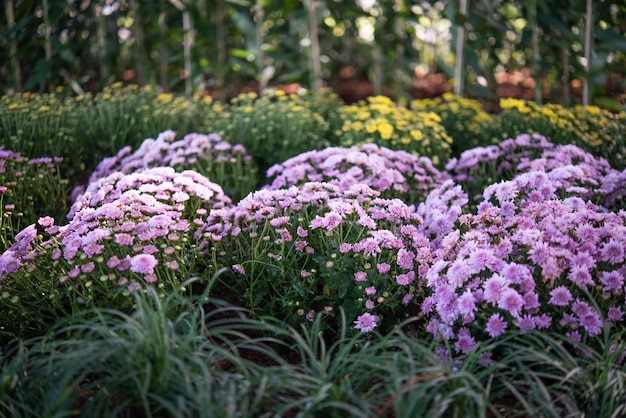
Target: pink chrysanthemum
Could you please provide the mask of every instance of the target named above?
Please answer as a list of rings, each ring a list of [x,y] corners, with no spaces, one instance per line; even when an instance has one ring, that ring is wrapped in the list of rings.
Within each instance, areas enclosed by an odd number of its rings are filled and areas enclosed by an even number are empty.
[[[367,312],[357,317],[357,318],[354,322],[355,325],[354,328],[364,333],[371,332],[377,327],[378,323],[378,317]]]
[[[135,256],[130,259],[130,270],[136,273],[145,274],[152,274],[154,271],[154,269],[158,263],[158,261],[153,255],[149,254],[140,254]]]

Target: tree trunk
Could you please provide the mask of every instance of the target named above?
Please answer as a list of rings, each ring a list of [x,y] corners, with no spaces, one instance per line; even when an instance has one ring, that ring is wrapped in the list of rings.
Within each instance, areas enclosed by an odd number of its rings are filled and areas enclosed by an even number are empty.
[[[43,0],[42,4],[44,23],[44,43],[45,59],[47,63],[50,63],[52,56],[52,50],[51,33],[52,29],[50,21],[49,10],[49,5],[47,0]],[[50,91],[52,91],[54,87],[52,84],[49,84]]]
[[[590,74],[591,48],[591,37],[593,22],[592,0],[587,0],[586,5],[586,19],[584,44],[584,52],[585,64],[584,62],[585,75],[583,79],[583,92],[582,103],[585,108],[590,104],[590,84],[589,80]]]
[[[146,81],[146,75],[144,69],[143,33],[143,29],[140,16],[141,14],[137,7],[135,0],[129,0],[129,7],[133,12],[133,33],[135,40],[135,46],[136,70],[137,84],[140,86],[144,86]]]
[[[225,7],[224,0],[216,0],[216,30],[217,62],[217,66],[216,70],[217,80],[216,86],[218,91],[218,97],[222,102],[226,102],[225,70],[226,72],[226,41],[224,20],[225,16]]]
[[[160,62],[159,69],[159,85],[164,92],[168,89],[168,81],[169,65],[168,61],[169,57],[168,38],[169,29],[167,23],[167,15],[166,4],[164,4],[162,12],[159,15],[158,23],[160,32],[162,39],[162,43],[160,48],[159,57]]]
[[[264,12],[262,2],[262,0],[257,0],[254,9],[254,16],[257,54],[256,58],[257,64],[257,69],[258,91],[259,95],[262,95],[267,83],[267,81],[264,75],[264,56],[262,48],[263,48],[263,37],[262,28],[264,16]]]
[[[18,45],[17,36],[14,34],[12,37],[10,44],[10,50],[11,64],[13,69],[13,73],[16,91],[21,92],[22,88],[21,77],[21,69],[18,54]],[[12,0],[8,0],[6,3],[7,23],[8,30],[12,28],[16,25],[15,18],[15,14],[13,2]]]
[[[531,0],[529,3],[529,23],[531,31],[532,39],[533,65],[532,63],[533,71],[533,75],[535,82],[534,91],[535,101],[538,105],[542,105],[541,66],[541,57],[539,47],[539,33],[540,29],[537,20],[537,0]]]
[[[311,39],[311,55],[313,74],[312,90],[316,92],[322,88],[322,78],[321,71],[320,52],[318,31],[315,6],[315,0],[307,0],[307,3],[309,15],[309,35]]]
[[[464,59],[463,55],[464,47],[465,29],[464,25],[459,25],[457,28],[457,33],[455,57],[454,85],[453,90],[454,94],[461,96],[463,95],[464,85],[464,73],[463,75]],[[469,0],[461,0],[459,13],[465,17],[468,11]]]

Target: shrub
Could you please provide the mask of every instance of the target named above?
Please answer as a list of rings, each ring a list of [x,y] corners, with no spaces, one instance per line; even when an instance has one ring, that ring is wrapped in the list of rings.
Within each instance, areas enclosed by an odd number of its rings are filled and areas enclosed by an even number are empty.
[[[260,172],[264,173],[269,167],[305,151],[329,146],[330,142],[326,135],[329,130],[328,123],[317,113],[295,100],[291,100],[289,96],[279,95],[274,97],[267,95],[259,97],[254,93],[247,93],[234,98],[223,116],[225,126],[212,130],[221,134],[224,139],[232,143],[242,144],[258,164]]]
[[[0,251],[4,251],[9,247],[17,233],[26,225],[34,223],[41,216],[50,215],[60,222],[64,217],[68,208],[67,194],[69,189],[67,180],[60,178],[59,165],[63,159],[59,157],[49,158],[44,157],[32,159],[25,158],[19,153],[0,149]]]
[[[219,208],[230,203],[219,187],[197,173],[190,171],[178,173],[172,168],[159,167],[127,175],[117,172],[90,184],[86,191],[73,205],[68,215],[71,223],[58,227],[50,217],[39,218],[37,225],[33,224],[20,231],[11,247],[0,256],[0,274],[1,292],[0,305],[3,331],[21,336],[37,334],[45,331],[55,318],[67,316],[91,307],[112,308],[127,311],[133,307],[133,299],[127,296],[132,292],[142,289],[145,284],[152,284],[162,292],[182,292],[181,283],[197,272],[193,236],[211,207]]]
[[[137,150],[131,153],[131,147],[127,146],[118,151],[115,156],[106,158],[101,161],[89,178],[89,184],[118,171],[128,175],[149,168],[165,166],[174,167],[177,171],[190,170],[198,172],[221,186],[230,198],[237,200],[254,190],[258,180],[254,163],[242,145],[234,145],[222,140],[220,136],[216,134],[204,135],[196,133],[190,133],[180,140],[174,141],[176,134],[172,131],[165,131],[155,139],[149,138],[144,140]],[[75,195],[80,193],[84,186],[73,191]]]
[[[463,151],[474,147],[492,145],[493,139],[483,137],[483,124],[487,124],[492,121],[492,117],[477,100],[469,99],[447,92],[442,95],[442,96],[430,99],[417,99],[410,102],[410,107],[413,111],[420,112],[433,112],[440,116],[442,125],[448,134],[453,139],[452,146],[452,155],[457,156]]]
[[[424,277],[430,295],[421,303],[421,311],[429,322],[427,328],[435,337],[454,342],[455,351],[468,354],[479,340],[504,337],[509,332],[527,332],[535,329],[553,331],[567,336],[573,348],[579,343],[592,344],[605,328],[619,330],[624,320],[621,302],[624,292],[626,233],[626,212],[613,213],[580,198],[574,193],[567,193],[567,179],[534,170],[486,188],[483,201],[475,214],[462,215],[459,219],[460,227],[442,239],[444,251],[437,254]]]
[[[625,168],[624,159],[626,152],[626,112],[615,114],[595,106],[566,108],[559,105],[552,104],[541,106],[534,103],[516,99],[501,99],[500,104],[502,111],[492,122],[484,123],[482,129],[487,140],[493,138],[500,140],[524,133],[537,133],[543,135],[555,144],[568,144],[578,146],[594,155],[603,157],[615,168],[621,170]]]
[[[202,231],[206,239],[198,246],[214,264],[213,269],[227,265],[232,274],[222,277],[223,294],[231,297],[240,296],[236,301],[259,314],[274,316],[290,324],[304,322],[321,313],[328,318],[327,324],[333,325],[332,318],[340,307],[345,309],[348,322],[355,322],[355,329],[368,332],[376,328],[386,331],[409,315],[408,304],[421,291],[417,273],[430,255],[431,243],[447,232],[460,213],[461,191],[448,183],[435,190],[417,211],[426,217],[426,222],[399,199],[381,199],[378,192],[363,184],[356,184],[343,191],[338,187],[327,183],[312,182],[282,190],[263,190],[246,197],[234,207],[213,211]]]
[[[457,182],[463,185],[474,201],[478,202],[484,188],[498,180],[510,180],[520,173],[527,173],[533,171],[543,171],[562,180],[563,192],[570,192],[616,211],[624,206],[624,199],[626,180],[626,171],[621,172],[612,168],[604,158],[597,158],[575,145],[556,145],[546,140],[544,136],[523,134],[513,139],[507,139],[498,145],[468,150],[462,153],[459,159],[451,159],[446,166],[447,170]]]
[[[339,186],[342,191],[355,184],[365,184],[380,192],[382,198],[399,198],[408,204],[416,204],[424,200],[427,194],[434,188],[442,184],[446,176],[432,165],[431,159],[424,157],[419,157],[404,151],[395,151],[372,144],[364,144],[348,148],[331,147],[318,151],[311,151],[303,153],[269,169],[267,174],[271,182],[266,188],[272,190],[299,185],[312,181],[326,182]]]
[[[453,141],[440,123],[441,119],[436,113],[414,112],[402,107],[398,106],[385,96],[374,96],[357,104],[344,106],[339,110],[344,121],[339,145],[346,146],[357,145],[363,143],[375,143],[380,146],[396,150],[403,150],[431,158],[435,166],[439,166],[447,161],[450,156],[450,145]]]

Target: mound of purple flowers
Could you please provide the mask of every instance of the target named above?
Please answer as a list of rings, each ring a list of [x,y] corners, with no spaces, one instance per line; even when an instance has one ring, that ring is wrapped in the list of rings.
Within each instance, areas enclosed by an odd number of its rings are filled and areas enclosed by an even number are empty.
[[[92,183],[71,208],[68,225],[58,226],[50,216],[39,219],[38,223],[44,232],[39,233],[35,225],[31,225],[20,232],[12,246],[0,256],[0,282],[7,297],[2,302],[7,303],[15,295],[25,301],[44,295],[55,295],[57,303],[75,310],[82,304],[122,307],[126,305],[124,298],[120,299],[120,290],[133,291],[141,288],[146,283],[153,283],[161,289],[178,291],[181,284],[196,270],[193,235],[202,226],[211,207],[221,208],[230,203],[230,199],[223,194],[220,188],[201,175],[191,171],[177,173],[173,168],[159,167],[127,175],[118,172]],[[24,298],[24,279],[39,289],[39,293],[31,294]]]
[[[432,189],[444,182],[447,176],[434,167],[431,160],[426,157],[419,157],[404,151],[392,150],[373,144],[364,144],[348,148],[331,147],[318,151],[305,152],[269,169],[266,175],[273,181],[265,188],[274,190],[316,181],[337,185],[343,191],[355,184],[364,184],[381,192],[382,198],[400,198],[410,204],[421,202]]]
[[[103,159],[89,178],[89,183],[93,183],[116,172],[127,174],[136,173],[150,168],[163,167],[173,167],[178,171],[193,170],[206,176],[226,189],[243,189],[232,191],[239,197],[251,191],[255,183],[254,176],[256,169],[254,163],[242,145],[233,145],[223,140],[218,134],[214,133],[207,135],[196,133],[189,133],[180,140],[175,141],[176,134],[172,131],[166,131],[158,135],[156,139],[149,138],[144,140],[138,149],[133,152],[130,146],[123,147],[117,155]],[[84,188],[77,188],[73,194],[75,198],[82,192]]]
[[[508,139],[497,145],[473,148],[462,153],[459,159],[452,159],[446,166],[447,171],[452,175],[453,179],[461,184],[470,192],[470,196],[474,197],[482,192],[483,188],[499,180],[510,180],[520,173],[527,173],[533,171],[542,171],[549,174],[552,178],[560,178],[563,191],[576,194],[608,208],[624,208],[624,197],[626,193],[626,171],[614,170],[605,159],[596,157],[574,145],[555,145],[539,134],[524,134],[512,139]]]
[[[610,212],[574,194],[560,198],[556,193],[568,189],[562,180],[552,178],[545,172],[534,171],[517,176],[512,180],[488,187],[476,214],[461,215],[460,226],[443,239],[445,250],[438,253],[425,275],[427,292],[431,292],[421,304],[421,310],[428,322],[428,330],[437,338],[454,341],[457,352],[466,353],[472,350],[477,341],[489,337],[498,337],[511,330],[527,332],[533,329],[549,329],[566,335],[574,345],[582,340],[599,335],[604,327],[622,326],[624,319],[623,307],[626,247],[626,211]]]

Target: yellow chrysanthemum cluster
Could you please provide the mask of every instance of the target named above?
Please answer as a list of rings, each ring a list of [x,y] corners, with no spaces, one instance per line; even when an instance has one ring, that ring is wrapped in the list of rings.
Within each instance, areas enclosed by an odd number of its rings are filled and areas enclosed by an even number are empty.
[[[457,153],[466,149],[482,145],[480,135],[482,128],[482,123],[488,122],[492,120],[492,116],[487,112],[479,101],[471,99],[467,99],[448,92],[439,97],[428,99],[417,99],[410,102],[410,106],[414,111],[423,112],[433,112],[441,117],[441,123],[446,129],[448,133],[453,139],[453,150]]]
[[[623,160],[626,155],[626,112],[614,113],[596,106],[590,106],[584,107],[580,105],[568,108],[555,104],[539,105],[535,103],[517,99],[506,98],[499,101],[503,112],[497,116],[501,119],[499,124],[503,131],[514,130],[509,134],[526,133],[540,133],[553,142],[563,144],[573,144],[581,147],[597,155],[601,155],[611,162],[614,167],[618,168],[624,165]]]
[[[430,157],[434,164],[444,163],[449,158],[452,140],[441,123],[441,117],[433,112],[415,112],[396,105],[389,97],[375,96],[353,105],[348,105],[340,107],[340,114],[343,120],[343,124],[339,136],[339,142],[346,147],[362,143],[373,143],[392,149],[401,149]]]

